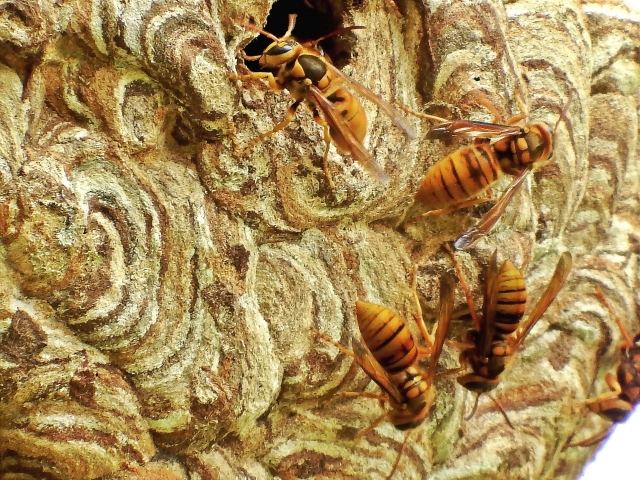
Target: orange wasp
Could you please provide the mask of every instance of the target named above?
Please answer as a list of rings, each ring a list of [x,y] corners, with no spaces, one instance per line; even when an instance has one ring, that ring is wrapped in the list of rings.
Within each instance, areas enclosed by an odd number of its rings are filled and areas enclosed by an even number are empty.
[[[478,394],[472,415],[476,408],[480,395],[491,391],[499,384],[500,378],[508,363],[509,357],[513,356],[522,342],[553,301],[564,284],[571,268],[572,258],[569,252],[562,253],[550,282],[525,322],[520,324],[525,312],[527,297],[524,279],[521,273],[509,260],[505,260],[498,269],[497,250],[493,254],[487,266],[481,317],[477,314],[471,293],[455,255],[449,245],[444,244],[453,262],[467,301],[474,324],[474,329],[467,331],[467,343],[457,344],[463,348],[460,357],[461,367],[452,373],[471,367],[471,372],[458,377],[458,383],[470,390]]]
[[[599,300],[611,314],[615,320],[622,334],[624,340],[620,347],[620,361],[615,375],[610,372],[605,376],[605,380],[611,391],[583,402],[590,411],[598,414],[613,423],[620,423],[626,420],[640,400],[640,331],[632,340],[621,319],[615,312],[605,297],[601,289],[596,286],[596,295]],[[578,442],[567,445],[567,447],[581,446],[585,447],[597,444],[609,435],[610,427],[603,432]]]
[[[470,146],[462,147],[430,167],[420,185],[414,199],[414,205],[406,218],[411,219],[417,212],[431,210],[419,216],[423,217],[442,214],[487,201],[491,198],[490,187],[504,174],[513,175],[514,179],[495,204],[480,220],[477,224],[466,231],[454,243],[455,248],[461,250],[469,249],[491,230],[534,167],[549,160],[553,152],[553,134],[551,128],[543,122],[530,123],[522,127],[515,124],[527,117],[526,112],[514,117],[505,124],[479,122],[464,120],[447,121],[442,118],[424,114],[401,107],[406,111],[427,119],[444,122],[433,126],[426,138],[436,139],[472,138],[475,142]],[[494,107],[484,100],[482,104],[489,108],[497,115]],[[558,120],[563,119],[568,102]],[[524,104],[519,100],[521,110],[526,110]],[[484,192],[486,196],[478,198]]]
[[[440,295],[439,312],[435,339],[432,343],[421,316],[415,318],[422,334],[429,345],[426,349],[417,346],[405,320],[384,306],[358,301],[356,305],[356,314],[364,345],[357,341],[352,341],[353,353],[330,338],[314,329],[317,336],[328,342],[353,359],[382,390],[382,395],[365,392],[341,392],[335,396],[344,396],[372,398],[389,403],[389,409],[358,435],[368,433],[387,417],[398,430],[407,431],[415,428],[422,424],[427,416],[434,399],[434,393],[432,387],[436,372],[437,363],[442,350],[452,314],[454,298],[454,281],[451,275],[443,275],[440,280]],[[430,362],[426,373],[420,371],[415,365],[419,358],[430,355]],[[402,452],[409,436],[408,432],[402,445],[388,479],[393,474],[399,463]]]
[[[370,153],[362,144],[367,131],[367,119],[364,110],[358,101],[345,86],[377,104],[409,138],[415,138],[415,133],[406,121],[393,106],[365,87],[346,76],[332,64],[330,58],[322,52],[317,43],[327,38],[355,29],[365,28],[358,26],[348,27],[337,30],[316,40],[302,43],[292,36],[296,15],[291,14],[289,18],[289,26],[285,34],[279,38],[253,25],[246,27],[274,40],[261,55],[251,56],[241,53],[245,60],[258,60],[260,66],[269,72],[255,72],[237,77],[241,80],[252,79],[265,79],[272,89],[278,91],[287,89],[295,101],[288,109],[285,119],[268,132],[261,134],[245,148],[248,152],[261,140],[286,127],[293,118],[299,105],[306,100],[312,111],[316,122],[323,126],[326,147],[323,158],[325,173],[332,188],[333,184],[327,164],[327,159],[330,140],[334,143],[339,153],[349,153],[373,176],[383,183],[388,183],[388,177]]]

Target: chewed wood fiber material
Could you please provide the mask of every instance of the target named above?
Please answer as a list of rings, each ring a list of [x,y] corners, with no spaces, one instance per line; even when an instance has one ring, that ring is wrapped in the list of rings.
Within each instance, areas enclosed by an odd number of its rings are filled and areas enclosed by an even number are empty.
[[[361,437],[355,436],[384,411],[374,399],[331,399],[337,391],[376,390],[357,364],[314,336],[312,326],[349,348],[359,336],[355,307],[357,299],[382,305],[406,319],[417,343],[421,337],[412,319],[417,313],[411,288],[413,265],[418,265],[418,294],[430,329],[436,314],[439,274],[453,269],[441,243],[453,240],[480,217],[482,206],[397,227],[428,168],[464,144],[426,140],[429,123],[406,117],[420,134],[411,142],[370,101],[362,100],[369,124],[366,145],[392,180],[382,186],[349,157],[330,151],[329,163],[336,189],[330,189],[322,168],[323,131],[303,107],[289,127],[257,144],[249,156],[239,153],[252,139],[281,121],[292,99],[257,82],[236,83],[228,76],[238,68],[237,52],[256,34],[241,27],[251,19],[264,26],[272,2],[260,0],[225,2],[42,2],[10,2],[0,17],[0,441],[0,472],[30,478],[80,479],[89,478],[386,478],[405,436],[387,421]],[[603,375],[615,369],[621,335],[611,317],[592,293],[598,284],[632,333],[638,331],[640,227],[640,147],[638,141],[640,14],[617,1],[400,1],[401,19],[381,0],[343,3],[342,23],[368,27],[350,33],[352,53],[343,71],[385,99],[477,121],[493,121],[478,99],[486,98],[507,118],[519,113],[516,95],[520,91],[533,120],[555,125],[566,103],[571,102],[555,130],[554,156],[514,198],[495,230],[471,252],[457,254],[480,306],[482,271],[494,249],[524,271],[528,299],[538,299],[563,251],[570,250],[575,262],[566,286],[515,355],[493,394],[516,428],[510,428],[494,403],[482,397],[473,419],[465,420],[476,398],[449,377],[435,381],[435,404],[426,422],[410,435],[394,479],[576,478],[594,448],[563,448],[571,438],[585,438],[609,425],[576,404],[607,390]],[[439,368],[456,368],[459,349],[445,345]],[[455,318],[449,338],[461,341],[469,321]],[[464,297],[458,291],[456,307],[464,310]]]

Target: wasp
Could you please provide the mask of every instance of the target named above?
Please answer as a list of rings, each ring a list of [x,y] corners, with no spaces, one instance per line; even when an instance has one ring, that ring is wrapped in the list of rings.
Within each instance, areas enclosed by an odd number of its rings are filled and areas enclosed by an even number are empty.
[[[513,175],[514,179],[495,204],[480,220],[477,224],[466,231],[454,243],[455,249],[464,250],[470,248],[494,226],[513,197],[524,183],[532,169],[547,162],[553,155],[553,131],[545,122],[530,123],[521,127],[516,124],[527,117],[528,113],[522,113],[508,120],[506,124],[490,123],[461,120],[448,121],[442,118],[424,114],[401,107],[405,110],[421,117],[441,122],[430,129],[427,139],[473,138],[473,144],[462,147],[430,167],[421,182],[414,199],[414,205],[407,218],[415,217],[415,212],[423,212],[420,217],[442,214],[484,202],[492,198],[491,187],[504,174]],[[498,117],[497,110],[486,101],[481,101],[482,105],[487,106]],[[525,104],[518,98],[521,110],[526,111]],[[558,120],[562,119],[568,106],[568,101]]]
[[[435,338],[432,342],[421,315],[415,318],[422,334],[428,344],[427,348],[417,346],[405,320],[386,307],[362,301],[356,302],[356,316],[364,344],[353,340],[353,353],[319,331],[314,330],[317,336],[328,342],[353,359],[382,390],[382,395],[365,392],[341,392],[335,396],[343,396],[373,398],[389,404],[389,409],[358,435],[362,435],[370,431],[387,417],[398,430],[408,431],[388,478],[393,474],[397,467],[411,430],[422,424],[427,416],[434,399],[433,385],[437,365],[444,343],[452,315],[454,298],[454,278],[449,275],[443,275],[440,280],[440,295],[439,310]],[[427,371],[423,372],[416,367],[417,361],[428,354],[430,358]]]
[[[612,315],[620,330],[624,340],[620,346],[620,359],[615,376],[610,372],[605,376],[605,380],[611,391],[600,395],[594,398],[584,401],[584,405],[592,412],[596,413],[614,424],[623,422],[629,417],[635,406],[640,403],[640,332],[638,332],[632,340],[621,319],[615,312],[599,287],[596,287],[596,297]],[[597,444],[609,435],[610,427],[606,430],[584,440],[567,445],[567,447],[581,446],[585,447]]]
[[[549,284],[529,315],[526,321],[522,323],[527,301],[527,294],[523,275],[509,260],[505,260],[498,269],[497,250],[493,253],[486,270],[486,278],[481,316],[477,314],[471,293],[455,255],[449,244],[444,244],[451,257],[462,288],[465,293],[466,298],[475,327],[467,332],[466,342],[458,345],[463,348],[459,358],[461,367],[454,372],[464,371],[470,366],[471,372],[458,377],[457,382],[469,390],[478,394],[473,411],[481,394],[489,392],[497,387],[509,360],[515,353],[522,342],[553,301],[564,284],[571,269],[572,259],[570,252],[566,252],[561,255]]]
[[[361,103],[350,93],[349,88],[377,104],[409,138],[414,139],[416,134],[407,122],[392,105],[367,88],[346,76],[336,67],[318,45],[320,41],[343,32],[365,27],[356,26],[339,29],[316,40],[305,42],[298,41],[292,34],[295,25],[296,15],[289,15],[289,24],[285,35],[279,38],[253,25],[246,27],[274,40],[260,55],[252,56],[241,53],[245,60],[257,60],[259,65],[268,72],[255,72],[237,77],[241,80],[254,79],[266,80],[271,89],[278,91],[286,89],[294,99],[294,103],[289,107],[285,119],[268,132],[261,134],[246,147],[247,152],[263,139],[284,128],[291,122],[300,104],[305,100],[311,109],[315,121],[324,128],[325,149],[323,158],[325,174],[331,186],[333,185],[327,162],[330,141],[334,143],[339,153],[349,153],[373,176],[383,183],[388,183],[389,178],[362,143],[367,132],[367,118]]]

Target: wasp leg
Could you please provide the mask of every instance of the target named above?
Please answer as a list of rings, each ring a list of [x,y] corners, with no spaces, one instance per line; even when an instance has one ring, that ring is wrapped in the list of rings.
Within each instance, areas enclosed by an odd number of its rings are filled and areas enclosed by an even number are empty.
[[[515,94],[516,101],[521,112],[520,114],[513,117],[506,123],[509,125],[513,125],[522,120],[528,117],[528,109],[522,97],[522,87],[517,87]]]
[[[608,373],[605,377],[605,381],[612,391],[601,394],[596,397],[579,402],[583,406],[585,406],[594,413],[598,413],[603,410],[603,406],[610,401],[618,399],[621,392],[621,388],[616,378],[612,373]],[[578,442],[573,442],[568,444],[563,448],[578,447],[587,447],[597,444],[609,435],[610,429],[609,428],[600,433]]]
[[[331,344],[343,353],[357,361],[356,356],[350,351],[343,346],[326,335],[317,330],[316,328],[312,327],[311,329],[316,336],[327,342]]]
[[[427,344],[426,348],[422,347],[418,347],[419,357],[429,356],[433,347],[433,341],[434,335],[429,333],[426,326],[422,315],[422,311],[417,292],[417,278],[418,268],[416,264],[412,269],[411,285],[416,309],[418,314],[414,315],[414,319],[420,331],[423,338]]]
[[[509,125],[514,125],[518,123],[520,121],[525,119],[528,115],[525,113],[521,113],[509,119],[506,124]]]
[[[593,398],[582,401],[581,404],[588,407],[588,408],[596,413],[598,413],[600,410],[599,406],[605,403],[610,400],[617,399],[622,391],[620,386],[615,376],[610,371],[605,377],[605,381],[611,390],[612,391],[604,393]]]
[[[608,428],[603,431],[584,440],[577,442],[573,442],[562,448],[564,449],[574,447],[588,447],[596,444],[600,442],[606,438],[610,433],[611,429]]]
[[[329,343],[336,347],[339,351],[352,358],[356,361],[356,363],[360,364],[360,360],[350,351],[337,342],[332,339],[326,335],[317,330],[316,328],[312,327],[312,330],[316,336]],[[388,397],[384,395],[366,392],[340,392],[333,395],[333,397],[359,397],[377,399],[381,401],[387,401]]]
[[[364,436],[374,429],[376,427],[386,418],[387,414],[386,412],[380,416],[373,421],[368,427],[360,431],[356,434],[356,437],[360,437]],[[386,396],[384,399],[387,400]],[[353,392],[356,393],[358,392]]]
[[[405,438],[401,446],[393,466],[390,472],[386,478],[385,480],[390,480],[395,472],[398,466],[403,452],[407,442],[413,430],[409,430],[405,436]]]
[[[493,123],[500,124],[502,119],[502,115],[493,103],[489,99],[486,94],[480,91],[476,91],[474,96],[477,104],[478,104],[486,108],[493,116]]]
[[[615,312],[605,297],[603,292],[599,286],[595,287],[597,297],[601,304],[610,312],[617,324],[625,340],[621,347],[622,348],[630,348],[634,345],[632,340],[621,319]]]
[[[288,126],[292,120],[301,101],[297,101],[291,105],[287,111],[286,117],[281,123],[277,124],[274,128],[267,132],[260,135],[249,143],[245,149],[244,154],[248,155],[253,148],[257,144],[264,139],[281,130]]]
[[[478,392],[480,393],[477,393],[475,401],[471,412],[465,419],[467,421],[471,420],[475,414],[477,410],[479,403],[479,399],[482,393],[483,392]]]
[[[275,91],[280,91],[285,89],[285,87],[277,82],[272,72],[251,72],[253,73],[242,75],[230,75],[230,78],[234,80],[246,81],[247,80],[267,80],[269,87]]]
[[[618,394],[620,394],[622,391],[621,387],[615,375],[610,372],[605,375],[605,381],[612,391]]]
[[[522,169],[515,168],[509,167],[503,167],[502,169],[502,173],[516,177],[522,174]]]
[[[476,310],[475,304],[469,287],[467,283],[459,263],[453,251],[448,243],[444,243],[444,246],[451,258],[459,280],[462,288],[464,292],[466,299],[474,324],[476,331],[480,331],[482,326]]]
[[[451,347],[461,349],[467,349],[473,347],[474,345],[470,343],[466,342],[461,342],[446,340],[445,344]]]
[[[501,413],[505,419],[505,420],[511,429],[515,430],[515,429],[508,416],[506,412],[502,406],[490,393],[486,393],[486,397],[487,395],[492,401],[497,408]]]
[[[409,114],[422,118],[440,123],[450,122],[445,118],[419,112],[408,107],[397,101],[394,103],[397,107]]]
[[[430,211],[417,216],[412,221],[432,216],[441,215],[447,214],[457,210],[484,203],[493,199],[493,194],[485,196],[464,201],[456,204],[450,207]]]
[[[451,369],[446,370],[441,372],[439,372],[435,375],[435,379],[438,379],[449,376],[456,375],[465,370],[467,366],[462,366],[464,367],[459,367]]]
[[[348,391],[346,392],[339,392],[333,395],[333,397],[360,397],[365,398],[376,399],[382,401],[388,400],[388,396],[373,393],[365,392],[358,392]]]
[[[335,186],[332,177],[328,164],[328,154],[331,142],[330,129],[328,124],[320,114],[316,107],[312,106],[313,117],[316,122],[323,127],[324,136],[325,148],[323,156],[323,169],[328,181],[331,190],[335,190]]]

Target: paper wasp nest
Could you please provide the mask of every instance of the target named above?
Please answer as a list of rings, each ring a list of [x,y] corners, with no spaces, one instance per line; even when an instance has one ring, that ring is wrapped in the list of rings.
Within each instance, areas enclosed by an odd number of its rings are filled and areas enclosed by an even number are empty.
[[[251,18],[263,26],[271,5],[268,1],[51,2],[7,2],[0,17],[0,472],[25,478],[386,478],[405,435],[385,422],[362,438],[355,435],[383,412],[375,399],[330,399],[336,391],[374,389],[359,367],[311,334],[312,325],[348,346],[357,332],[354,307],[357,298],[385,305],[409,319],[416,313],[409,284],[413,264],[419,265],[418,290],[428,322],[433,322],[439,274],[452,268],[440,245],[455,238],[479,216],[474,208],[424,220],[401,233],[393,224],[409,205],[425,169],[458,146],[424,139],[428,124],[409,118],[420,134],[409,142],[374,105],[364,102],[370,124],[366,145],[392,179],[388,186],[376,182],[349,158],[329,153],[336,189],[329,189],[322,168],[322,130],[303,107],[290,127],[258,144],[248,156],[240,152],[249,141],[281,120],[292,99],[257,82],[238,83],[228,77],[238,66],[237,50],[256,34],[242,28]],[[607,425],[574,405],[607,389],[601,377],[615,366],[620,335],[611,318],[593,296],[594,285],[602,285],[631,332],[638,331],[638,254],[640,246],[638,108],[640,97],[640,16],[615,1],[398,1],[404,17],[399,20],[382,0],[359,2],[310,2],[336,25],[365,25],[366,29],[351,33],[351,56],[344,71],[380,95],[415,107],[451,108],[450,116],[493,121],[478,99],[481,91],[506,118],[519,113],[515,95],[520,91],[533,119],[555,124],[565,104],[571,101],[555,135],[555,160],[537,172],[529,187],[515,198],[494,233],[473,252],[459,255],[479,299],[477,275],[494,249],[518,265],[526,264],[530,299],[538,299],[562,251],[571,250],[575,264],[566,286],[517,354],[495,395],[515,427],[511,430],[493,403],[484,398],[472,420],[464,421],[475,398],[449,377],[436,381],[436,401],[428,422],[411,435],[394,478],[575,478],[594,448],[562,448],[574,437],[586,437]],[[446,346],[441,368],[456,367],[458,350]],[[469,324],[456,320],[450,338],[461,339]]]

